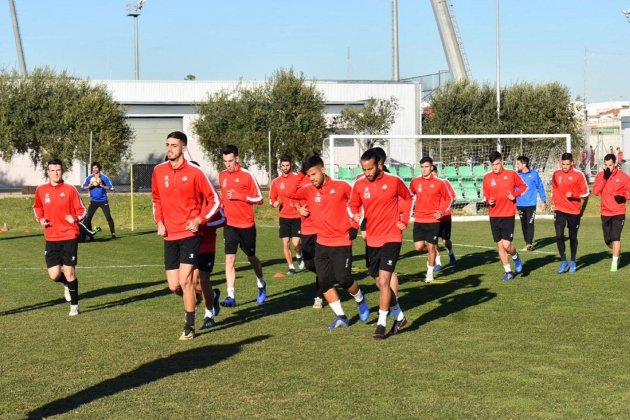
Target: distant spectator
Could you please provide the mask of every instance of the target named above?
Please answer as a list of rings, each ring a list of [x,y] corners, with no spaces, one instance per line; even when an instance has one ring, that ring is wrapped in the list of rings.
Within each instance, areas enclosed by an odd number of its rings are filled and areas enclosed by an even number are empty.
[[[610,146],[609,150],[609,154],[613,154],[614,156],[614,150],[613,146]]]
[[[620,165],[625,162],[624,158],[623,157],[623,152],[620,147],[618,147],[616,148],[617,154],[617,163]]]
[[[591,168],[594,164],[595,156],[595,152],[592,146],[593,145],[589,146],[589,150],[588,159],[591,166]]]
[[[91,166],[92,174],[87,177],[81,187],[84,190],[88,189],[90,194],[90,203],[84,225],[88,231],[93,231],[92,226],[92,219],[97,209],[101,208],[108,223],[112,239],[116,239],[115,226],[114,221],[111,215],[108,199],[107,191],[113,191],[114,188],[109,178],[101,172],[101,166],[99,162],[92,162]]]

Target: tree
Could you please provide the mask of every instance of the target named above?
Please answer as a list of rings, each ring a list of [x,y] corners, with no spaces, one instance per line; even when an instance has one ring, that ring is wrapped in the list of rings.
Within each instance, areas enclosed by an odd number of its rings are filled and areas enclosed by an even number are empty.
[[[0,158],[8,162],[17,154],[28,154],[33,164],[45,164],[50,158],[60,158],[67,168],[71,168],[73,160],[78,159],[87,163],[89,157],[89,136],[93,132],[93,159],[98,160],[112,172],[117,172],[124,158],[128,156],[133,136],[132,130],[127,124],[123,107],[115,102],[104,86],[93,86],[87,81],[74,78],[64,72],[57,74],[48,68],[36,69],[26,78],[20,78],[16,72],[0,72]]]
[[[193,74],[187,74],[185,78],[183,79],[186,80],[196,80],[196,76]]]
[[[194,129],[199,138],[201,145],[220,170],[221,168],[220,150],[227,144],[238,145],[243,165],[254,162],[265,168],[269,153],[268,134],[271,131],[271,153],[274,164],[282,154],[288,154],[298,161],[307,153],[321,151],[322,141],[326,134],[325,120],[322,114],[324,110],[323,94],[312,84],[306,83],[303,75],[298,76],[291,70],[279,69],[263,84],[246,87],[241,85],[232,91],[222,91],[209,96],[207,100],[197,105],[197,109],[200,116],[194,125]]]
[[[395,121],[398,108],[398,100],[394,96],[387,99],[369,97],[362,109],[357,109],[351,106],[346,106],[341,113],[341,125],[351,129],[357,134],[372,135],[387,134]],[[365,139],[360,141],[361,149],[364,151],[374,146],[379,141],[376,139]]]

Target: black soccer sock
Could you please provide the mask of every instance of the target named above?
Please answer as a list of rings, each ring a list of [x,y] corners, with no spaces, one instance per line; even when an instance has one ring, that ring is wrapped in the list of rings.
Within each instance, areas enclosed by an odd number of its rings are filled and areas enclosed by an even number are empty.
[[[186,312],[185,315],[186,321],[185,328],[188,329],[194,329],[195,321],[195,313],[194,311],[192,312]]]
[[[58,282],[59,282],[65,285],[67,285],[68,282],[66,278],[64,273],[62,272],[60,277],[55,281]]]
[[[570,241],[570,247],[571,257],[571,261],[576,261],[577,252],[578,246],[578,241],[577,237],[575,238],[571,238]]]
[[[67,287],[68,287],[71,299],[71,305],[78,305],[78,278],[71,282],[67,282]]]

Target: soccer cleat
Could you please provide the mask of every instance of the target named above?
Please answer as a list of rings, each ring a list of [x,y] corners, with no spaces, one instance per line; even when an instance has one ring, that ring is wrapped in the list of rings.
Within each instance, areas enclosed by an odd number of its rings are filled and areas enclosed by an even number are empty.
[[[400,330],[404,328],[407,324],[407,320],[405,316],[401,321],[395,321],[393,325],[388,334],[388,336],[394,335],[399,333]]]
[[[618,270],[618,264],[614,263],[611,263],[610,273],[611,272],[617,272]]]
[[[102,228],[100,226],[96,226],[95,228],[94,226],[94,233],[97,233],[102,231]],[[115,237],[115,234],[112,234],[113,237]]]
[[[216,288],[212,290],[214,294],[213,303],[213,314],[215,317],[218,316],[221,308],[220,301],[219,302],[220,294],[220,290]]]
[[[312,307],[316,309],[322,309],[323,305],[323,299],[318,297],[317,296],[314,300],[314,303]]]
[[[76,305],[70,305],[69,317],[70,316],[75,316],[79,315],[79,308],[78,304]]]
[[[287,275],[292,276],[290,275],[294,275],[296,274],[296,270],[292,268],[288,270]]]
[[[231,297],[228,296],[226,299],[220,302],[220,305],[224,307],[235,307],[237,304],[235,298]]]
[[[455,265],[456,263],[456,258],[454,254],[449,254],[449,264],[451,265]]]
[[[112,233],[111,235],[111,239],[113,240],[117,239],[117,237],[115,233]]]
[[[560,274],[564,273],[568,270],[568,266],[566,261],[562,261],[558,270],[559,275]]]
[[[514,273],[510,271],[511,272],[506,272],[502,279],[502,282],[506,282],[515,278],[515,277]]]
[[[179,338],[180,341],[192,340],[195,336],[195,332],[193,328],[185,328]]]
[[[385,326],[378,324],[377,325],[374,335],[373,333],[373,338],[376,340],[382,340],[386,338],[385,330]]]
[[[515,261],[514,259],[515,269],[516,274],[520,274],[522,272],[523,268],[523,264],[521,259],[517,257],[517,258]]]
[[[528,251],[532,251],[533,249],[533,245],[531,244],[527,244],[525,250]]]
[[[438,272],[442,270],[442,266],[440,265],[435,265],[434,268],[434,272]]]
[[[339,328],[348,327],[349,326],[349,322],[348,318],[344,315],[340,315],[342,316],[337,316],[334,321],[327,326],[327,329],[335,329]]]
[[[361,302],[357,303],[358,307],[359,315],[360,320],[364,323],[368,321],[370,313],[370,311],[367,303],[367,299],[364,297]]]
[[[432,283],[434,280],[433,274],[428,274],[428,272],[425,279],[425,283]]]
[[[257,301],[258,304],[261,305],[265,302],[267,297],[266,290],[266,284],[262,285],[264,286],[258,288]]]
[[[202,330],[211,328],[215,326],[216,324],[214,318],[209,317],[205,317],[202,325],[200,329]]]
[[[305,265],[302,257],[297,259],[298,263],[298,268],[301,272],[302,271],[305,269]]]
[[[569,266],[569,273],[575,273],[577,269],[575,261],[570,261]]]
[[[70,302],[71,300],[70,292],[68,287],[65,284],[64,287],[64,297],[67,302]]]

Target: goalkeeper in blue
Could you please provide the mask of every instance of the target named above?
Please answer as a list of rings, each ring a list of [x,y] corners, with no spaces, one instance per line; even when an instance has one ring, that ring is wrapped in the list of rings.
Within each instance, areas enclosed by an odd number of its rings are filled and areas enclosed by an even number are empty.
[[[527,156],[519,156],[516,163],[517,173],[527,185],[527,190],[520,196],[516,198],[517,209],[526,246],[521,251],[533,251],[533,245],[535,226],[535,220],[537,205],[537,197],[540,197],[542,210],[546,210],[546,195],[543,181],[537,171],[529,167],[530,161]]]

